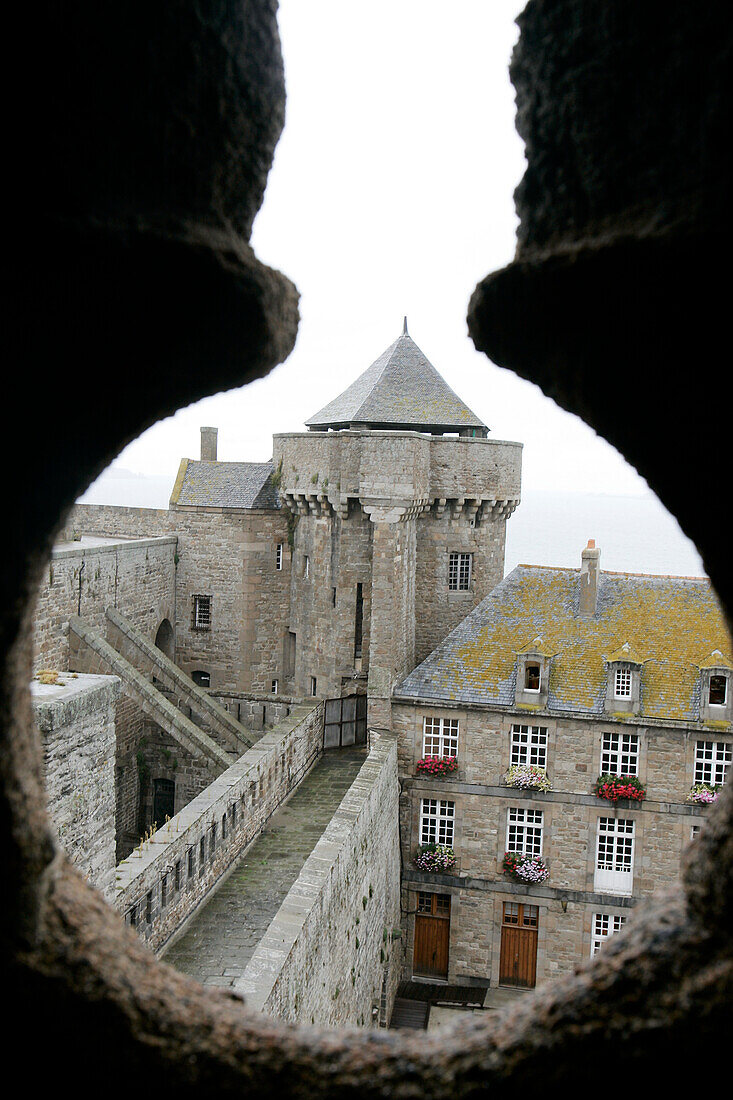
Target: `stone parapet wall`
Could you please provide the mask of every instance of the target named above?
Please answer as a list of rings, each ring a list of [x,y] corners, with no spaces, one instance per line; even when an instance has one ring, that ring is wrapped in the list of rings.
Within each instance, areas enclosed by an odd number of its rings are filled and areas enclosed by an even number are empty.
[[[161,949],[241,853],[257,836],[268,819],[294,788],[322,752],[323,726],[323,705],[294,707],[289,717],[259,741],[117,867],[115,906],[153,950]]]
[[[31,682],[31,694],[34,716],[42,737],[44,774],[48,809],[60,843],[72,862],[109,901],[113,897],[115,877],[115,704],[121,683],[115,676],[62,674],[54,684]]]
[[[63,528],[57,536],[59,541],[70,541],[83,534],[113,537],[122,536],[133,538],[158,537],[174,533],[174,525],[170,520],[171,513],[166,509],[103,505],[82,504],[77,503],[69,514]]]
[[[273,436],[274,461],[277,468],[281,493],[313,509],[343,511],[349,499],[428,503],[440,500],[470,498],[493,504],[501,501],[518,503],[521,492],[521,444],[477,438],[458,438],[405,431],[350,431],[336,432],[284,433]]]
[[[104,635],[106,630],[106,609],[109,605],[122,611],[140,632],[153,640],[161,622],[167,618],[172,624],[175,619],[175,567],[176,537],[162,536],[117,541],[103,544],[81,541],[58,545],[53,551],[37,595],[34,623],[34,668],[68,669],[68,622],[72,616],[79,615]]]
[[[402,949],[399,934],[400,867],[397,816],[399,794],[396,745],[392,734],[372,735],[372,747],[363,767],[304,867],[236,985],[250,1007],[291,1023],[367,1027],[388,1022],[402,970]]]

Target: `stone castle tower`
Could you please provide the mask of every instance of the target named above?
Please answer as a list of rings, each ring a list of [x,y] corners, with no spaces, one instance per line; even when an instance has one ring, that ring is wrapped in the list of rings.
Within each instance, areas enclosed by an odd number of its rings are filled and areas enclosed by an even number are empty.
[[[520,502],[521,444],[488,440],[488,429],[450,388],[408,334],[406,319],[402,334],[355,382],[306,423],[307,432],[275,435],[273,457],[280,500],[290,511],[292,562],[289,625],[284,674],[293,693],[335,697],[368,694],[370,726],[389,726],[389,698],[393,685],[427,655],[503,577],[506,520]]]

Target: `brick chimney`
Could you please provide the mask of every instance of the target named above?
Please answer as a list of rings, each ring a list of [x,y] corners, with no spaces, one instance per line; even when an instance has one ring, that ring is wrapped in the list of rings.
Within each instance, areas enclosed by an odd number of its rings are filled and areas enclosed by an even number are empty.
[[[595,541],[590,539],[581,556],[580,585],[579,614],[583,616],[595,615],[597,602],[600,553],[600,549],[595,547]]]
[[[217,443],[218,429],[215,427],[202,427],[200,428],[201,438],[201,454],[200,456],[202,461],[217,461]]]

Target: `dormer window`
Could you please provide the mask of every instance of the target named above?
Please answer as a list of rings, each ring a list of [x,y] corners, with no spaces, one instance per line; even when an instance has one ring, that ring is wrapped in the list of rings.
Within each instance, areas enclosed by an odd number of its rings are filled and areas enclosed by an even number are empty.
[[[618,714],[639,714],[641,709],[642,683],[642,670],[645,658],[636,652],[634,648],[629,642],[625,642],[617,651],[605,657],[606,665],[606,695],[605,708],[608,712]]]
[[[720,675],[711,675],[709,686],[709,704],[713,706],[725,706],[727,702],[727,677]]]
[[[615,668],[614,683],[614,694],[616,699],[630,699],[632,695],[632,674],[631,667],[621,667]]]
[[[515,701],[515,705],[529,707],[534,709],[544,707],[547,703],[552,654],[546,650],[542,637],[537,637],[517,655]]]
[[[525,690],[531,692],[540,692],[541,669],[539,664],[529,663],[525,667]]]
[[[730,722],[733,715],[731,704],[731,680],[733,673],[729,658],[725,657],[720,650],[715,650],[698,666],[700,670],[700,709],[699,716],[702,721],[719,722]]]

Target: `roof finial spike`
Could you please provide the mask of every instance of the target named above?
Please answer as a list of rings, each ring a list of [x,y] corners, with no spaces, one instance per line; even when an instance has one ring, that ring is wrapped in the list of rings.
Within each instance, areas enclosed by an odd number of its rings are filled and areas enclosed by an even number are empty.
[[[409,335],[407,325],[407,318],[405,315],[404,319],[403,330],[403,335]]]

